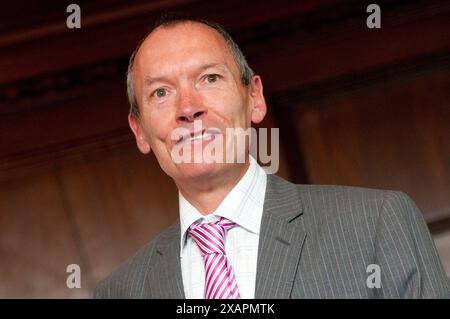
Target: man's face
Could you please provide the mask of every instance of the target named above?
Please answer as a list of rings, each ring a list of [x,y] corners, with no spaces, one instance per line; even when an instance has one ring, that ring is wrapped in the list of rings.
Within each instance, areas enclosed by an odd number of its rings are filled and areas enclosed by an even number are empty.
[[[199,133],[194,130],[194,120],[202,120],[202,129],[215,128],[219,129],[210,138],[185,140],[181,143],[191,143],[193,153],[196,143],[201,143],[203,148],[220,134],[225,143],[223,153],[230,152],[234,145],[231,139],[226,140],[226,128],[249,128],[252,122],[258,123],[263,119],[266,110],[260,78],[255,75],[250,86],[244,86],[241,81],[239,70],[228,47],[222,37],[213,29],[202,24],[187,22],[168,27],[161,27],[155,30],[143,43],[136,56],[133,72],[136,99],[139,104],[140,118],[129,117],[129,123],[135,135],[139,149],[145,154],[153,150],[162,169],[176,181],[196,178],[205,179],[238,167],[236,163],[174,163],[171,152],[175,146],[180,146],[180,141],[173,138],[172,133],[175,129],[184,128],[193,134]]]

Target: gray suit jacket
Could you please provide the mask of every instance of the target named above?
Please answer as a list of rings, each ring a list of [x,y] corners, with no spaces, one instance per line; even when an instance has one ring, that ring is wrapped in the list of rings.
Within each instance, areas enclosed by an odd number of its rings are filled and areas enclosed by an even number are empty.
[[[450,285],[427,227],[420,212],[411,199],[403,193],[398,192],[339,186],[295,185],[273,175],[268,175],[265,200],[261,225],[256,279],[255,298],[450,298]],[[179,239],[180,235],[180,226],[178,221],[138,252],[96,288],[94,298],[185,298],[181,272]],[[381,286],[369,288],[366,281],[374,283],[377,273],[381,279]],[[379,272],[368,266],[372,264],[379,265]]]

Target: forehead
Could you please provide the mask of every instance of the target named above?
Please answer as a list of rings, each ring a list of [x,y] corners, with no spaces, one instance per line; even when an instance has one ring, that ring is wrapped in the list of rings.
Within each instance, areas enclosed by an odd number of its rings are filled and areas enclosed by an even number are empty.
[[[187,66],[191,64],[222,63],[231,68],[235,67],[234,59],[228,46],[222,36],[215,30],[210,27],[200,23],[194,22],[181,22],[175,25],[158,27],[144,40],[137,54],[135,62],[136,69],[140,69],[147,72],[160,71],[164,69],[179,66]]]

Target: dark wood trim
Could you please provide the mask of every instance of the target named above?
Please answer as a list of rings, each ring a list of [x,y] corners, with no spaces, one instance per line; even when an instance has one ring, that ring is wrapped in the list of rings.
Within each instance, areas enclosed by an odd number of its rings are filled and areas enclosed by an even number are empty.
[[[107,86],[118,81],[123,82],[124,93],[125,95],[125,77],[128,61],[126,58],[121,58],[98,63],[85,65],[71,70],[45,74],[22,81],[0,84],[0,116],[33,114],[31,113],[37,111],[42,112],[42,108],[51,107],[56,103],[69,99],[73,96],[79,96],[85,94],[87,88],[94,89]]]
[[[294,100],[297,105],[302,102],[305,101],[318,99],[339,93],[344,93],[355,90],[371,87],[389,82],[415,78],[431,72],[446,71],[450,69],[450,46],[440,52],[436,52],[393,63],[386,64],[380,67],[368,69],[358,73],[348,74],[313,83],[288,90],[277,92],[273,95],[274,99],[278,100],[284,105],[292,108]]]
[[[450,217],[446,218],[435,221],[428,223],[428,227],[432,235],[437,235],[446,232],[450,232]]]
[[[107,1],[104,5],[102,11],[95,10],[95,12],[92,11],[91,4],[87,3],[80,4],[82,15],[82,28],[96,27],[101,25],[117,23],[119,21],[139,16],[147,15],[165,10],[169,10],[184,5],[189,5],[200,0],[162,0],[154,1],[136,2],[128,1],[127,5],[109,7]],[[55,7],[54,10],[60,9],[60,14],[52,21],[46,21],[40,24],[38,28],[32,25],[4,34],[0,34],[0,47],[15,45],[25,42],[48,37],[53,37],[67,32],[67,28],[65,24],[65,20],[66,14],[64,9],[67,4]]]

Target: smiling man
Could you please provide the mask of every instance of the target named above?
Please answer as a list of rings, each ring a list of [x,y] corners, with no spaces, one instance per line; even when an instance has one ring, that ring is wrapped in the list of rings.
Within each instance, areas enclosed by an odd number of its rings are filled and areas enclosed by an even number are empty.
[[[135,55],[129,82],[133,83],[136,105],[141,105],[129,119],[130,126],[136,136],[138,147],[144,155],[153,151],[162,169],[174,180],[181,194],[203,214],[208,214],[214,211],[225,197],[247,171],[250,162],[237,163],[237,159],[229,163],[197,163],[193,161],[177,164],[172,159],[172,149],[178,143],[189,138],[182,136],[182,140],[173,137],[173,132],[181,127],[191,132],[189,143],[200,143],[204,145],[211,142],[211,138],[201,138],[192,140],[195,136],[205,132],[194,132],[194,121],[201,121],[203,129],[214,128],[225,134],[226,128],[248,128],[252,123],[259,123],[264,117],[266,110],[261,81],[258,76],[253,76],[249,67],[242,76],[234,57],[223,37],[206,25],[198,23],[179,23],[159,27],[146,38]],[[237,145],[231,141],[227,141],[224,145],[223,155],[231,152]]]
[[[127,82],[130,105],[129,124],[136,138],[138,148],[144,155],[153,152],[164,172],[173,179],[179,191],[179,220],[138,252],[96,288],[95,298],[373,298],[449,297],[449,283],[421,213],[407,195],[397,192],[337,186],[294,185],[278,177],[266,173],[249,154],[249,145],[245,141],[243,151],[238,148],[242,136],[238,134],[225,135],[227,129],[244,130],[262,121],[266,113],[266,106],[261,78],[253,73],[239,48],[219,25],[201,20],[176,18],[160,22],[136,49],[130,60]],[[206,147],[218,140],[222,140],[219,161],[192,161],[200,147]],[[191,161],[174,161],[174,149],[182,146]],[[233,154],[231,160],[223,160],[227,154]]]

